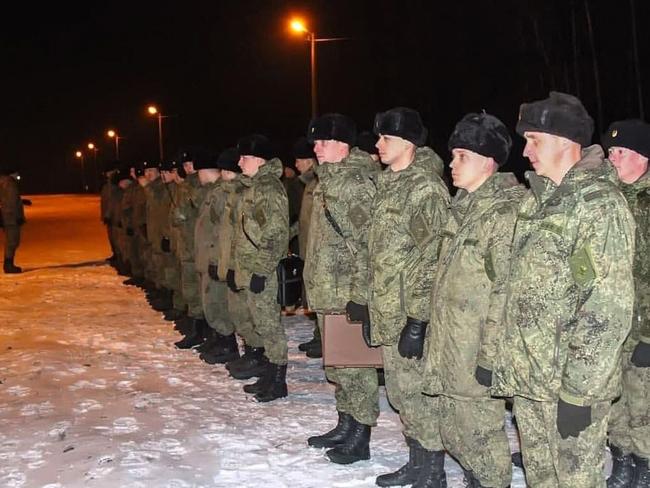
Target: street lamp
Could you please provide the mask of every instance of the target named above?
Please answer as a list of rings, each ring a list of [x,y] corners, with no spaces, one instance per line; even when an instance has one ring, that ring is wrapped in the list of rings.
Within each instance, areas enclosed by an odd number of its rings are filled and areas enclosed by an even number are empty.
[[[124,137],[119,136],[113,129],[107,131],[107,135],[109,138],[113,138],[115,141],[115,150],[116,160],[119,160],[119,140],[123,138]]]
[[[163,146],[162,123],[162,119],[168,117],[161,114],[157,107],[153,105],[147,107],[147,113],[153,116],[157,116],[158,124],[159,153],[160,161],[162,162],[164,155]]]
[[[97,169],[97,155],[98,149],[97,147],[94,143],[90,142],[87,144],[87,148],[92,151],[93,151],[93,165],[94,171],[93,169],[93,174],[96,175],[98,174]]]
[[[85,171],[84,156],[82,151],[78,150],[75,152],[75,156],[81,161],[82,175],[82,189],[83,191],[87,191],[87,189],[85,177]]]
[[[315,32],[309,30],[303,20],[298,18],[294,18],[290,20],[289,27],[294,33],[301,34],[306,34],[306,40],[310,42],[310,60],[311,94],[311,113],[313,119],[317,114],[317,80],[316,47],[316,42],[328,42],[348,40],[350,39],[346,37],[328,38],[317,38]]]

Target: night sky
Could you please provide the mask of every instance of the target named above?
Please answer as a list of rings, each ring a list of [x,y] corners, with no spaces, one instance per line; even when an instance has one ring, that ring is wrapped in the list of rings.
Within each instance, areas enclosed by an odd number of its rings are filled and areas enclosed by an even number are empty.
[[[165,152],[171,156],[183,145],[201,144],[218,151],[234,144],[238,137],[255,131],[271,136],[280,155],[287,157],[293,140],[304,133],[310,116],[308,43],[288,30],[290,14],[301,14],[319,37],[348,37],[352,40],[318,45],[319,95],[320,113],[335,111],[353,116],[360,129],[370,129],[375,112],[403,104],[420,111],[430,132],[430,144],[447,160],[446,141],[455,123],[467,112],[485,110],[500,117],[512,130],[516,144],[508,168],[520,174],[527,167],[520,155],[522,143],[513,132],[520,102],[545,97],[552,88],[580,95],[598,125],[599,121],[590,39],[586,20],[585,1],[589,4],[600,75],[603,125],[596,132],[602,132],[612,120],[640,116],[632,49],[630,0],[428,0],[374,1],[326,0],[309,2],[236,0],[201,2],[87,2],[83,9],[77,3],[53,2],[44,6],[25,1],[0,19],[1,87],[3,118],[0,134],[0,160],[20,168],[23,192],[74,192],[81,188],[80,164],[73,154],[91,141],[98,145],[98,162],[114,159],[114,145],[104,134],[111,127],[121,133],[121,160],[157,160],[157,121],[146,114],[147,104],[156,104],[168,118],[164,120]],[[639,54],[646,112],[650,111],[650,0],[636,0]],[[86,162],[92,172],[93,156],[87,151]],[[573,25],[578,55],[574,58]]]

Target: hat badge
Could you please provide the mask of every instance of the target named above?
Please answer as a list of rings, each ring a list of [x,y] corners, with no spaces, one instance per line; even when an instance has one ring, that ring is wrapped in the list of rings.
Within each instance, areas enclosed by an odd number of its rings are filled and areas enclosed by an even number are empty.
[[[618,133],[619,132],[615,129],[616,130],[613,130],[611,135],[613,136],[611,137],[617,137]]]

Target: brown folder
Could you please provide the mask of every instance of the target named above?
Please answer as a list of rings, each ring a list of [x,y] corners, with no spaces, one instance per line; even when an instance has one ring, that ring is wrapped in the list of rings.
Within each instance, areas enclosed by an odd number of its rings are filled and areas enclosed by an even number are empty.
[[[333,367],[362,367],[383,368],[383,363],[380,347],[368,347],[362,337],[361,323],[355,322],[349,322],[345,314],[341,313],[330,313],[324,315],[323,324],[323,360],[324,366]]]

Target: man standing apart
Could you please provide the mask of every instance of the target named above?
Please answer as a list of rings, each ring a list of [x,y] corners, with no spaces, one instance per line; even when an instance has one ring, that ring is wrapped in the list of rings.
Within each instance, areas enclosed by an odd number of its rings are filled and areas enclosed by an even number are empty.
[[[21,273],[22,269],[14,264],[15,254],[20,242],[20,233],[21,227],[25,222],[24,209],[17,182],[18,172],[13,169],[0,167],[0,219],[5,235],[4,259],[3,268],[4,273],[10,274]]]
[[[430,319],[430,299],[440,241],[440,230],[446,224],[449,193],[442,180],[443,162],[433,150],[424,146],[428,133],[416,111],[408,108],[398,107],[379,114],[375,117],[374,131],[378,138],[377,144],[380,160],[389,167],[375,176],[377,187],[368,242],[370,265],[368,303],[370,321],[365,321],[365,338],[369,345],[381,345],[388,399],[399,412],[410,453],[409,462],[397,471],[379,476],[375,482],[380,486],[398,486],[415,483],[418,487],[418,477],[426,463],[429,478],[434,477],[438,483],[429,486],[446,486],[444,467],[444,453],[438,427],[437,399],[424,395],[422,382],[423,364],[422,357],[427,327]],[[358,308],[357,303],[350,303],[348,310]]]
[[[632,273],[635,225],[625,199],[617,187],[611,166],[606,162],[600,145],[589,146],[593,130],[593,121],[577,97],[552,91],[548,99],[521,105],[517,132],[526,139],[524,154],[535,169],[527,175],[531,190],[521,203],[513,241],[504,317],[506,332],[497,355],[492,394],[515,397],[514,406],[519,428],[528,485],[532,487],[591,488],[605,485],[603,475],[606,434],[611,403],[621,392],[621,350],[631,326],[634,295]]]
[[[623,348],[623,391],[620,400],[613,404],[609,427],[609,440],[614,464],[611,476],[608,480],[608,488],[650,488],[650,474],[648,470],[648,462],[650,458],[650,175],[648,171],[648,159],[650,155],[650,125],[639,120],[628,120],[613,123],[606,134],[604,144],[609,152],[609,158],[616,169],[620,182],[620,186],[636,222],[636,232],[634,266],[635,304],[631,333]]]
[[[443,232],[443,239],[431,305],[432,319],[428,352],[426,393],[440,396],[439,424],[444,447],[464,468],[467,486],[501,488],[509,486],[511,479],[511,456],[504,425],[505,400],[491,398],[489,392],[497,343],[503,334],[502,315],[505,302],[505,286],[510,260],[510,249],[519,203],[526,192],[512,173],[499,173],[498,169],[507,162],[512,142],[508,130],[500,120],[486,113],[470,113],[458,122],[447,144],[453,157],[450,167],[454,186],[459,189],[450,206],[451,215]]]
[[[356,126],[350,118],[340,114],[327,114],[311,121],[308,131],[308,139],[315,143],[314,148],[319,165],[315,170],[319,181],[315,189],[306,256],[304,279],[309,307],[316,312],[321,334],[324,314],[333,311],[344,312],[347,302],[353,300],[363,309],[367,310],[368,262],[367,238],[370,225],[370,211],[375,193],[375,186],[370,177],[376,172],[375,164],[367,153],[353,147],[356,137]],[[311,447],[332,448],[325,453],[333,463],[347,464],[370,458],[369,444],[371,427],[375,425],[379,413],[377,372],[375,368],[327,367],[325,371],[327,379],[336,385],[335,393],[338,416],[337,426],[327,433],[309,438],[308,443]]]

